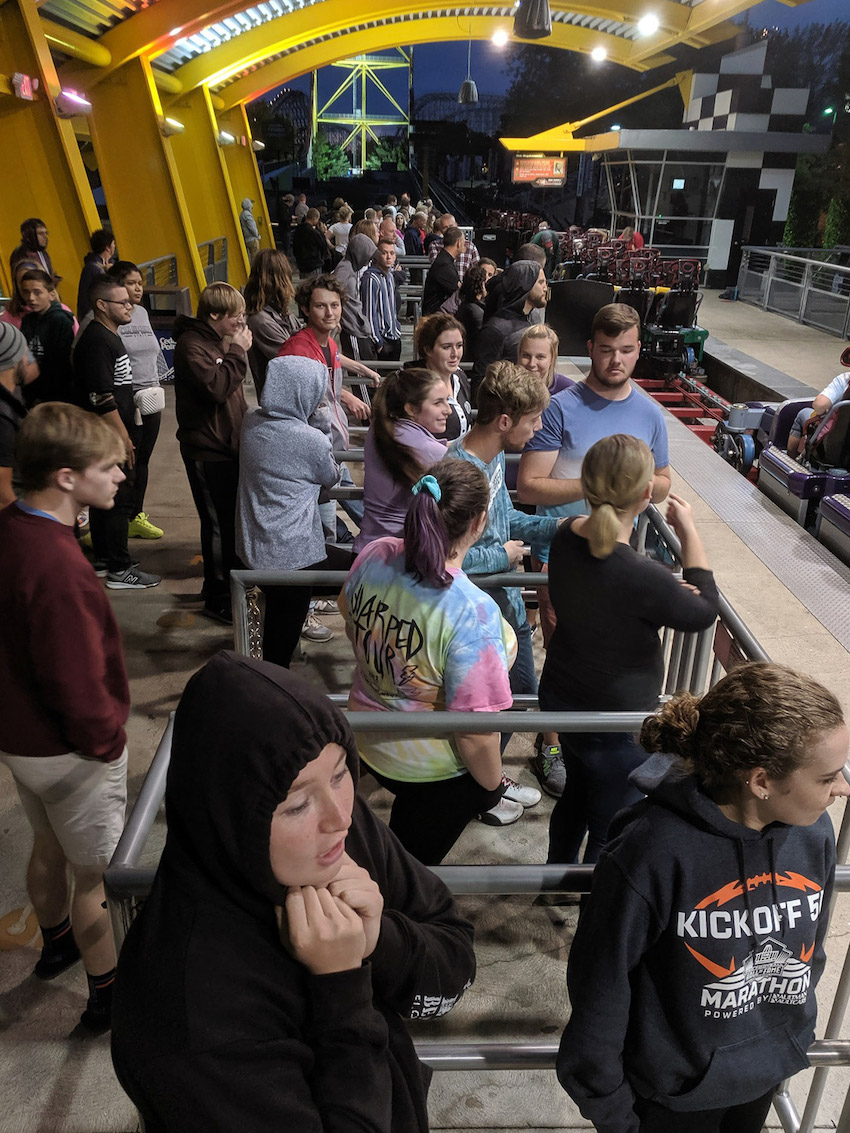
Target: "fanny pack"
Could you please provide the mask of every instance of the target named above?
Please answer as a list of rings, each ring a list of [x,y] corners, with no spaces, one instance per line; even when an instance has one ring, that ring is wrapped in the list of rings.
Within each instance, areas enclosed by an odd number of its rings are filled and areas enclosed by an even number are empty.
[[[137,411],[141,416],[151,415],[163,411],[165,407],[165,391],[159,384],[140,389],[134,392],[134,404]]]

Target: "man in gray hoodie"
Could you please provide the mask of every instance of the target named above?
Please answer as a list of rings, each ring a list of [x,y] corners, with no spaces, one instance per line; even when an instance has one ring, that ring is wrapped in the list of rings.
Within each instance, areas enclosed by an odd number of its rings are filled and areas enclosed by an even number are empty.
[[[241,203],[240,224],[243,237],[250,261],[252,261],[259,250],[260,244],[258,227],[253,212],[254,201],[249,198],[244,198]]]
[[[237,506],[237,552],[250,569],[293,570],[309,569],[348,570],[354,554],[325,544],[318,502],[320,489],[330,489],[339,481],[340,469],[333,457],[326,405],[328,374],[321,362],[301,356],[272,358],[268,367],[259,407],[246,413],[240,443],[240,464]],[[288,667],[308,611],[311,594],[310,587],[286,588],[264,588],[266,603],[263,650],[264,659]]]
[[[377,357],[372,341],[373,335],[368,313],[364,311],[361,301],[361,280],[369,266],[376,251],[376,243],[366,234],[358,234],[349,239],[343,260],[338,264],[333,273],[343,286],[345,293],[340,326],[340,343],[343,354],[350,358],[370,361]]]

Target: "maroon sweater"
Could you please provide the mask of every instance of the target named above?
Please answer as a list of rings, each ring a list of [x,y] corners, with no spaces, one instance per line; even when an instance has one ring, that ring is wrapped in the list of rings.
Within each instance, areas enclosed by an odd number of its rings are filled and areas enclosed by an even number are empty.
[[[126,742],[124,728],[129,712],[129,689],[118,627],[103,588],[77,544],[72,528],[52,519],[26,513],[14,503],[0,511],[0,749],[10,754],[41,758],[74,751],[108,763],[120,757]]]

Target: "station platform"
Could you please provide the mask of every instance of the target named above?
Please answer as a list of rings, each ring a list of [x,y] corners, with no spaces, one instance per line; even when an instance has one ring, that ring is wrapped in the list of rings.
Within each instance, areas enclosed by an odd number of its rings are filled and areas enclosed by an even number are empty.
[[[772,659],[797,667],[824,682],[850,711],[850,571],[677,421],[668,416],[674,489],[690,501],[721,589]],[[137,1133],[137,1115],[112,1074],[108,1038],[70,1038],[85,1002],[85,977],[79,965],[48,985],[29,976],[37,956],[31,927],[10,914],[26,905],[24,870],[31,836],[7,772],[0,772],[0,946],[21,945],[0,953],[0,1133]],[[133,704],[129,725],[131,800],[135,797],[168,718],[188,677],[218,650],[231,645],[230,631],[201,617],[198,524],[174,437],[173,390],[169,389],[163,430],[154,456],[147,508],[152,519],[167,532],[161,541],[131,543],[143,568],[164,575],[160,587],[146,592],[108,592],[124,635]],[[564,974],[578,909],[534,907],[530,898],[462,898],[459,906],[477,925],[478,979],[456,1009],[441,1020],[415,1028],[416,1038],[556,1042],[568,1013]],[[550,1072],[435,1073],[429,1097],[432,1129],[564,1131],[592,1128],[575,1111]],[[836,375],[842,344],[833,337],[708,293],[699,317],[718,343],[817,391]],[[449,863],[544,862],[551,800],[545,798],[513,826],[502,830],[471,823],[448,859]],[[326,645],[307,643],[294,672],[332,693],[348,690],[353,666],[340,618],[328,619],[337,636]],[[822,1034],[848,941],[848,896],[836,904],[827,946],[828,968],[819,990]],[[835,1129],[850,1079],[850,1069],[833,1069],[814,1129]],[[533,781],[527,766],[533,735],[514,737],[505,755],[508,772],[526,783]],[[381,813],[389,798],[367,778],[362,788]],[[811,1071],[795,1078],[792,1095],[801,1111]],[[161,816],[149,851],[155,856],[165,830]],[[539,635],[535,635],[538,666],[543,662]],[[772,1112],[766,1128],[782,1127]]]

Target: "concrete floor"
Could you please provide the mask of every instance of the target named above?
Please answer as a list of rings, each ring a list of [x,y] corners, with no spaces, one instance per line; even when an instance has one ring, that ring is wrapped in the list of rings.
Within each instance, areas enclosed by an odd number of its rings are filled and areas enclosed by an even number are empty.
[[[111,1073],[107,1039],[77,1039],[72,1033],[85,999],[85,978],[78,968],[46,986],[28,976],[36,958],[32,923],[20,919],[25,902],[24,871],[30,835],[6,770],[0,771],[0,950],[0,1040],[0,1133],[136,1133],[136,1115]],[[154,459],[147,512],[167,533],[159,542],[133,541],[143,568],[164,574],[159,588],[141,593],[108,592],[124,635],[133,704],[129,727],[131,795],[137,791],[166,721],[188,677],[216,651],[230,644],[229,631],[199,616],[200,567],[197,523],[174,439],[172,394],[169,389],[166,419]],[[461,898],[462,910],[476,922],[479,974],[475,985],[451,1015],[416,1030],[424,1038],[466,1038],[550,1041],[558,1037],[568,1011],[563,977],[577,910],[535,909],[527,898]],[[834,689],[850,712],[847,652],[825,628],[700,497],[698,484],[689,484],[674,470],[674,488],[691,500],[721,586],[771,656],[812,673]],[[550,1073],[435,1074],[431,1092],[431,1119],[434,1130],[569,1130],[590,1128],[576,1113]],[[700,317],[717,337],[820,388],[838,371],[839,340],[738,303],[720,303],[709,293]],[[544,860],[550,799],[545,800],[514,826],[501,831],[471,823],[448,860],[452,862],[532,862]],[[328,619],[338,635],[329,645],[308,644],[297,672],[332,692],[346,690],[352,666],[340,619]],[[819,991],[823,1022],[829,1009],[849,930],[847,897],[837,907],[830,934],[828,972]],[[850,1076],[846,1069],[833,1071],[816,1129],[834,1129]],[[531,737],[517,736],[506,752],[509,773],[530,783],[527,767]],[[363,786],[380,812],[388,797],[367,780]],[[810,1073],[796,1078],[793,1091],[800,1104]],[[161,821],[151,838],[150,854],[154,858],[162,836]],[[780,1128],[772,1115],[767,1128]]]

